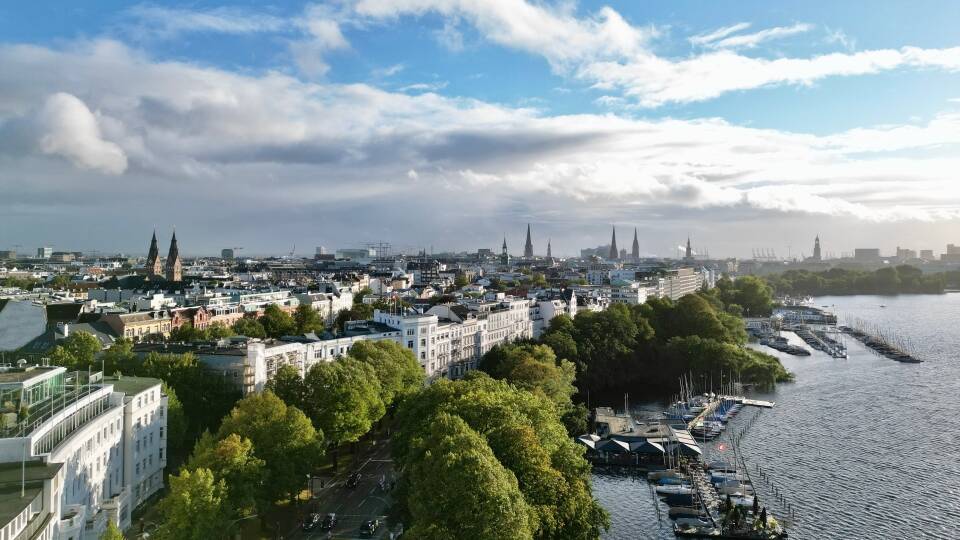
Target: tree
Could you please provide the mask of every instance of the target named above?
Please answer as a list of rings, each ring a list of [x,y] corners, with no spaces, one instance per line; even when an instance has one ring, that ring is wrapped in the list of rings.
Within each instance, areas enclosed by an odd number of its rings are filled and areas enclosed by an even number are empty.
[[[424,372],[412,351],[395,342],[384,340],[382,341],[361,341],[353,345],[349,353],[349,357],[372,366],[381,387],[380,398],[386,408],[392,406],[398,399],[402,399],[418,390],[423,386]]]
[[[123,337],[118,337],[109,348],[101,353],[101,358],[104,368],[105,374],[114,374],[118,372],[122,373],[131,374],[136,372],[139,363],[136,355],[133,351],[133,343],[130,339]]]
[[[188,433],[188,424],[183,406],[175,390],[164,381],[161,386],[163,394],[167,396],[167,440],[168,466],[179,463],[184,457],[189,446]]]
[[[197,443],[186,467],[190,469],[198,469],[202,468],[211,470],[216,478],[224,480],[228,490],[230,507],[239,510],[245,515],[249,515],[259,502],[265,511],[273,501],[264,500],[263,494],[265,462],[255,455],[252,441],[232,433],[219,441],[209,433],[205,433]]]
[[[583,449],[574,443],[561,423],[556,406],[541,392],[529,392],[475,371],[458,381],[440,381],[427,387],[400,406],[392,449],[399,470],[403,471],[398,509],[409,514],[418,530],[447,533],[448,518],[431,513],[429,508],[417,508],[421,503],[443,508],[443,496],[454,502],[461,497],[460,489],[476,489],[477,484],[462,484],[470,478],[447,478],[444,466],[466,468],[468,463],[482,462],[484,441],[498,462],[515,477],[531,516],[530,524],[531,532],[524,538],[567,538],[589,540],[597,539],[609,522],[607,514],[591,496],[589,464],[583,459]],[[442,443],[434,420],[449,415],[461,419],[480,439],[464,436],[458,438],[455,444]],[[440,431],[459,433],[464,431],[458,422],[442,421]],[[475,523],[478,518],[458,514],[457,519],[476,527],[485,526]],[[507,532],[518,524],[510,521],[498,527]],[[435,491],[435,499],[427,499],[426,489]],[[514,507],[512,513],[515,520],[521,509]],[[475,535],[466,536],[484,538],[482,528]],[[431,478],[429,471],[441,471]]]
[[[222,323],[218,322],[210,325],[206,330],[208,339],[216,340],[226,338],[235,335],[233,331]]]
[[[195,341],[200,341],[206,339],[206,333],[203,331],[195,328],[191,322],[185,322],[180,326],[171,330],[168,341],[180,343],[189,343]]]
[[[312,471],[322,453],[320,444],[323,434],[314,428],[309,419],[296,407],[288,406],[270,391],[250,395],[241,400],[223,421],[218,432],[218,439],[225,439],[228,435],[234,434],[252,441],[256,456],[265,463],[264,499],[272,501],[284,496],[295,496],[303,486],[305,475]]]
[[[356,441],[372,427],[385,413],[385,406],[381,398],[381,386],[373,366],[348,357],[334,362],[315,364],[308,373],[305,379],[307,391],[308,412],[315,426],[322,431],[333,446]]]
[[[267,337],[267,333],[262,323],[254,318],[246,317],[236,321],[233,326],[232,329],[235,334],[252,338],[259,338],[261,339]]]
[[[410,485],[407,499],[413,524],[409,531],[410,537],[428,540],[445,540],[451,538],[471,538],[487,540],[532,539],[532,512],[521,494],[516,477],[501,465],[485,440],[460,418],[442,412],[428,420],[428,437],[417,439],[410,451],[417,455],[406,475]]]
[[[300,304],[297,308],[293,316],[296,327],[296,333],[301,334],[315,332],[322,333],[325,328],[325,326],[317,311],[307,304]]]
[[[305,411],[306,409],[306,388],[303,379],[296,368],[290,365],[283,365],[276,373],[272,379],[267,382],[267,389],[271,391],[289,406],[293,406]]]
[[[296,330],[296,323],[290,314],[282,310],[276,304],[270,304],[265,307],[263,315],[259,319],[268,337],[277,338],[293,334]]]
[[[547,282],[546,278],[544,274],[540,272],[536,272],[532,274],[530,282],[532,287],[547,287]]]
[[[123,534],[114,522],[113,520],[108,520],[107,526],[104,532],[100,535],[100,540],[124,540]]]
[[[546,345],[526,344],[509,344],[496,347],[487,354],[500,358],[495,361],[486,361],[481,364],[482,369],[495,378],[504,379],[525,390],[541,392],[558,406],[559,410],[564,411],[572,406],[571,397],[576,391],[574,384],[576,373],[573,363],[566,360],[558,360],[552,349]]]
[[[49,358],[53,364],[63,366],[70,370],[86,370],[89,366],[94,364],[95,356],[101,349],[100,341],[89,333],[78,331],[70,334],[64,339],[51,351]]]
[[[453,285],[455,289],[461,289],[469,285],[469,281],[464,273],[461,272],[456,274]]]
[[[227,537],[230,530],[230,523],[233,513],[227,502],[227,489],[224,479],[216,480],[212,471],[204,468],[194,470],[184,469],[177,475],[169,476],[169,492],[159,504],[162,521],[156,532],[156,536],[162,540],[207,540]]]
[[[48,284],[51,288],[58,289],[64,289],[68,287],[72,282],[70,275],[66,274],[58,274],[50,280]]]

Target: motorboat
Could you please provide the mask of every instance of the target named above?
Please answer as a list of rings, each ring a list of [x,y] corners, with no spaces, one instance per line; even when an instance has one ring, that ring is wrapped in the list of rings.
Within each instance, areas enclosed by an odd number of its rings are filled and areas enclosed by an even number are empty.
[[[657,494],[662,495],[691,495],[693,492],[693,488],[688,485],[667,485],[665,486],[660,486],[656,487]]]

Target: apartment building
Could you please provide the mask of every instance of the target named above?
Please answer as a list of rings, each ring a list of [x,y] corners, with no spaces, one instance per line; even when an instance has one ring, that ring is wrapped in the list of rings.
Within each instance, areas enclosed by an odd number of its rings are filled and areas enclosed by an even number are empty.
[[[0,490],[1,506],[13,505],[21,510],[0,524],[0,531],[12,531],[5,538],[28,538],[75,540],[98,539],[110,520],[123,529],[130,527],[132,510],[164,486],[163,469],[166,463],[166,416],[167,398],[162,394],[160,380],[136,377],[103,378],[101,373],[67,372],[64,367],[28,366],[19,368],[0,367],[0,484],[9,484],[10,468],[29,470],[30,496],[21,499],[19,491]]]

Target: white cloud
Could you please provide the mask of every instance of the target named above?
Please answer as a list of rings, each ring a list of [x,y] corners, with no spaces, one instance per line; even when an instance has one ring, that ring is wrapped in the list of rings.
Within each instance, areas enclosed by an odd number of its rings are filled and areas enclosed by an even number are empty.
[[[430,83],[416,83],[403,86],[397,89],[399,92],[435,92],[443,89],[448,86],[448,81],[440,81],[442,82]]]
[[[825,54],[804,58],[783,57],[770,59],[737,54],[731,49],[755,46],[765,41],[811,30],[811,26],[804,24],[766,29],[752,34],[734,35],[748,28],[750,24],[744,22],[691,38],[693,43],[718,50],[677,59],[659,56],[652,50],[651,41],[660,34],[656,29],[636,26],[628,22],[614,9],[606,7],[587,17],[577,17],[572,3],[562,3],[556,7],[524,0],[489,0],[481,3],[464,0],[357,0],[350,5],[356,15],[376,21],[390,21],[405,15],[414,16],[435,13],[452,20],[469,22],[491,42],[542,56],[560,73],[573,76],[605,91],[619,91],[645,107],[656,107],[669,103],[686,103],[712,99],[730,92],[780,85],[809,85],[828,77],[863,75],[908,68],[960,71],[960,48],[928,49],[909,47]]]
[[[56,50],[33,46],[0,46],[0,126],[41,113],[44,142],[31,153],[8,147],[16,138],[1,136],[0,217],[57,193],[65,204],[122,204],[125,196],[146,216],[172,205],[180,212],[204,213],[221,205],[226,192],[236,215],[274,212],[289,219],[325,204],[324,221],[350,223],[362,208],[366,226],[392,231],[427,215],[474,227],[499,227],[510,211],[543,212],[551,203],[571,219],[609,221],[627,216],[694,212],[701,223],[723,224],[718,212],[736,212],[737,216],[818,215],[877,222],[950,220],[960,215],[960,190],[954,175],[960,168],[960,115],[946,112],[920,125],[877,126],[822,136],[739,126],[717,119],[635,119],[609,114],[557,115],[434,94],[389,92],[366,85],[307,82],[281,73],[241,74],[175,62],[157,62],[114,42],[97,42]],[[99,184],[91,172],[126,173],[122,186]],[[144,201],[141,194],[147,185],[152,193],[179,195]],[[417,197],[410,197],[409,180],[417,181]],[[49,155],[65,156],[71,164],[49,159]]]
[[[38,122],[40,130],[39,147],[43,153],[65,157],[77,166],[110,174],[121,174],[127,169],[127,158],[119,146],[102,138],[96,117],[81,100],[70,94],[60,92],[48,97],[38,115]]]
[[[383,68],[379,68],[372,70],[372,75],[379,78],[386,78],[391,77],[403,71],[407,67],[403,64],[400,63],[392,65]]]
[[[708,33],[695,35],[687,39],[691,44],[698,45],[706,45],[711,44],[732,34],[740,32],[751,27],[751,23],[745,22],[741,22],[730,26],[722,27]]]
[[[762,43],[770,40],[779,39],[807,32],[813,29],[813,26],[805,23],[798,23],[788,27],[775,27],[748,34],[738,34],[705,43],[709,48],[720,49],[751,48],[756,47]]]
[[[228,8],[224,7],[206,10],[192,10],[176,8],[169,8],[153,5],[138,5],[127,10],[124,15],[133,21],[138,32],[152,34],[163,37],[171,38],[183,33],[194,32],[206,32],[230,34],[245,34],[283,31],[290,29],[289,20],[264,13],[257,13],[237,8]]]

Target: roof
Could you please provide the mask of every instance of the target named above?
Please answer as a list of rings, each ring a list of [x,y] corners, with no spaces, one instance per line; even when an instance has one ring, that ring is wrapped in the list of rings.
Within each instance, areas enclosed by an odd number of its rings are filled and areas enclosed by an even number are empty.
[[[0,384],[11,384],[24,383],[30,380],[46,374],[54,370],[63,369],[57,366],[39,366],[24,370],[20,369],[15,369],[3,372],[0,372]]]
[[[129,376],[122,376],[118,377],[104,377],[103,382],[106,384],[112,384],[115,391],[122,392],[128,396],[136,395],[153,387],[161,384],[162,380],[154,378]]]
[[[43,490],[43,482],[54,477],[64,465],[59,463],[46,464],[38,461],[30,461],[22,468],[19,462],[0,465],[0,523],[8,523],[28,506]],[[26,481],[24,493],[26,497],[21,497],[21,481],[25,475]]]
[[[50,325],[60,322],[68,322],[76,320],[83,308],[83,304],[70,302],[72,303],[55,303],[46,305],[46,316],[47,324]]]

